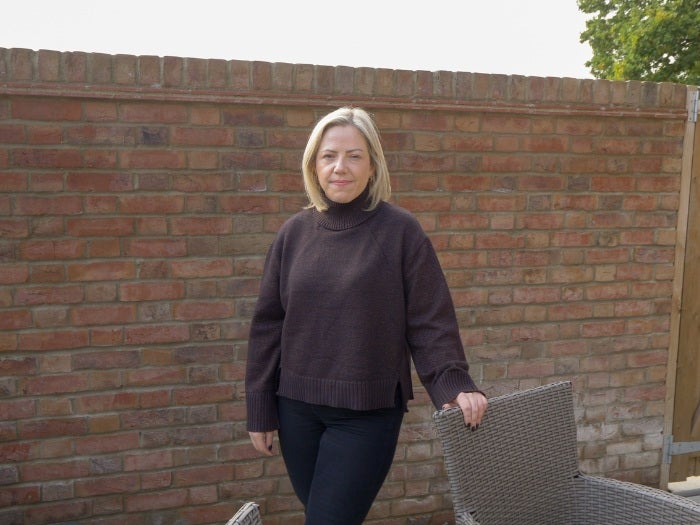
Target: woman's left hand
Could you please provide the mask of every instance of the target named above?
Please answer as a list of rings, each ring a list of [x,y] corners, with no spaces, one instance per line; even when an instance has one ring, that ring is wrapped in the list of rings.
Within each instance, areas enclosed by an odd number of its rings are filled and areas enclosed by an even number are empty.
[[[455,399],[450,402],[443,405],[443,409],[454,407],[459,407],[463,414],[465,425],[473,430],[477,429],[481,421],[487,408],[488,402],[485,396],[479,392],[461,392]]]

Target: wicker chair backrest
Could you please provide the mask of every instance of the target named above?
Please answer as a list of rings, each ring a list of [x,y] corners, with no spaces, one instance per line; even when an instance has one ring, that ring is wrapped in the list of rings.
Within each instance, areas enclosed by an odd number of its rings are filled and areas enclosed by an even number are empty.
[[[571,382],[559,382],[490,399],[487,412],[478,430],[472,431],[465,427],[460,409],[454,408],[435,412],[434,420],[443,449],[445,464],[451,488],[453,503],[458,524],[471,523],[474,518],[481,525],[504,525],[513,523],[539,525],[571,523],[575,503],[573,481],[578,469],[576,427],[573,408],[572,387]]]

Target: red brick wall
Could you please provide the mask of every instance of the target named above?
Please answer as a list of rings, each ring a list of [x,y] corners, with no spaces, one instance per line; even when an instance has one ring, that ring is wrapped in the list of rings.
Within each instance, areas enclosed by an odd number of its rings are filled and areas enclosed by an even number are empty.
[[[247,332],[266,249],[281,223],[304,204],[299,165],[308,132],[318,116],[349,102],[372,110],[383,133],[396,202],[416,214],[434,242],[450,284],[473,372],[489,396],[564,378],[575,382],[582,469],[651,485],[658,484],[686,90],[678,85],[283,64],[0,49],[0,506],[0,523],[41,524],[63,521],[106,524],[223,523],[245,499],[260,502],[267,524],[302,522],[280,458],[258,459],[249,445],[244,423],[243,380]],[[376,524],[443,523],[452,519],[440,454],[430,423],[432,408],[421,389],[406,420],[393,469],[370,516]]]

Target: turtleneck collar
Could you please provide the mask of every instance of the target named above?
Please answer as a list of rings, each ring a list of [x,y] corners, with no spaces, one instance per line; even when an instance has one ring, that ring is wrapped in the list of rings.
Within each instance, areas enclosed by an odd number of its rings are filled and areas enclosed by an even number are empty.
[[[369,193],[369,184],[362,193],[352,201],[348,203],[339,203],[332,201],[324,196],[328,209],[322,212],[314,210],[314,214],[319,225],[327,229],[336,231],[348,229],[357,226],[365,221],[373,215],[379,207],[378,205],[373,211],[365,211],[370,204]]]

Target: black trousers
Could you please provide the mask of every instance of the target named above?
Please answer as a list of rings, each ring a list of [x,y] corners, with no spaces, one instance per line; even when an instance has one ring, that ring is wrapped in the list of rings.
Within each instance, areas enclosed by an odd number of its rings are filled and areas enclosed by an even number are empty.
[[[400,404],[393,408],[364,411],[358,411],[304,403],[286,398],[279,398],[279,438],[282,455],[295,493],[305,507],[306,525],[360,525],[366,516],[390,469],[395,452],[404,411]]]

